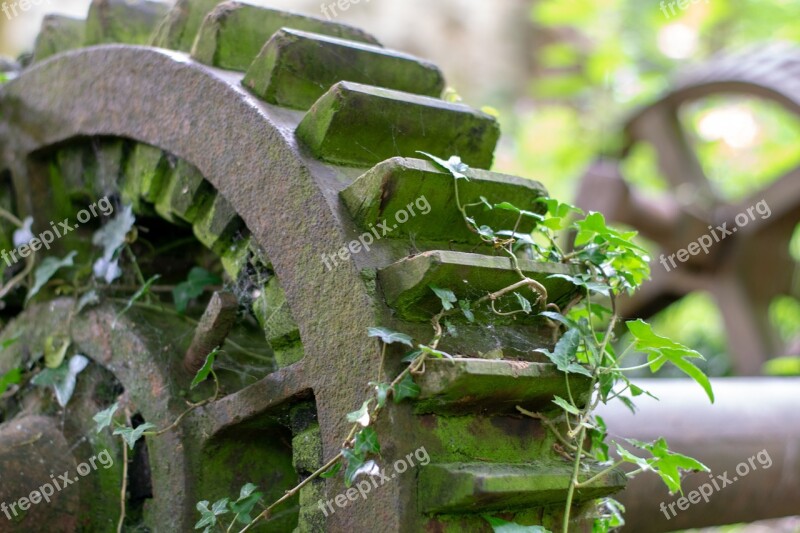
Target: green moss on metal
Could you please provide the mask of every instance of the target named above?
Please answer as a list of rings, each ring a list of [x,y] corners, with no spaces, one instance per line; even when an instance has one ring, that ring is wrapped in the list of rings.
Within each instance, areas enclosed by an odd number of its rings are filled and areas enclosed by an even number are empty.
[[[119,43],[145,45],[149,43],[154,29],[168,12],[168,6],[162,2],[143,0],[94,0],[90,7],[86,22],[85,45],[89,46],[110,43]]]
[[[333,85],[342,80],[368,84],[428,96],[440,96],[444,86],[444,79],[440,70],[433,65],[408,55],[346,40],[284,28],[280,30],[273,36],[247,71],[243,84],[259,97],[271,103],[299,109],[307,109]]]
[[[198,240],[211,250],[220,255],[233,246],[235,235],[244,228],[244,224],[228,201],[222,196],[217,194],[209,208],[200,215],[193,225],[193,231]]]
[[[212,187],[195,167],[183,160],[179,160],[173,173],[169,173],[169,178],[165,184],[156,202],[155,208],[158,214],[167,220],[173,222],[180,220],[191,223],[195,221],[203,212],[211,206],[215,193]]]
[[[254,59],[271,36],[281,28],[286,27],[365,42],[376,43],[375,39],[360,30],[344,25],[286,12],[233,2],[224,2],[216,7],[203,21],[192,51],[192,57],[206,64],[232,70],[246,71]]]
[[[58,53],[73,49],[80,48],[83,44],[85,32],[85,21],[61,15],[50,14],[45,16],[34,46],[33,61],[38,62]]]
[[[205,17],[215,6],[219,4],[221,0],[178,0],[167,15],[158,26],[154,34],[152,42],[154,46],[186,52],[190,52],[200,27]]]
[[[156,202],[164,185],[168,181],[174,166],[170,160],[169,156],[159,149],[142,143],[137,143],[133,148],[129,157],[124,171],[121,189],[123,202],[132,204],[136,212],[142,212],[145,208],[141,200],[151,203]]]
[[[413,235],[420,240],[480,243],[479,237],[469,230],[457,205],[452,175],[429,162],[417,159],[392,158],[372,168],[341,192],[341,196],[354,219],[362,229],[387,221],[392,225],[398,220],[409,219],[393,229],[392,236],[396,238]],[[475,169],[466,172],[470,180],[460,180],[458,185],[459,197],[462,205],[481,204],[481,196],[492,204],[510,202],[520,209],[542,214],[547,208],[536,199],[548,196],[545,188],[536,181]],[[468,210],[478,226],[486,225],[495,230],[511,230],[515,228],[521,233],[530,233],[536,225],[534,218],[525,217],[517,226],[518,215],[510,211],[498,209],[489,210],[483,204]],[[410,216],[405,217],[403,211]]]
[[[347,82],[339,82],[315,103],[297,128],[297,135],[308,147],[315,156],[328,162],[358,167],[372,166],[394,156],[415,157],[420,150],[436,154],[459,155],[468,165],[480,168],[490,168],[494,150],[500,134],[499,126],[494,118],[464,105],[448,103],[437,99]]]

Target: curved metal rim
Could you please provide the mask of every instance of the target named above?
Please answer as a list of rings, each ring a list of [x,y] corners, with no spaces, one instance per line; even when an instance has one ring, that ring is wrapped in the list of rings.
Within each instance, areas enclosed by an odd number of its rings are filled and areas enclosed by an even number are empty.
[[[18,191],[24,180],[27,155],[77,136],[119,136],[156,146],[192,163],[234,208],[273,263],[303,340],[305,360],[282,371],[299,390],[289,391],[275,385],[274,375],[240,393],[252,395],[254,391],[275,391],[284,398],[311,388],[308,376],[313,375],[314,393],[326,400],[317,404],[326,458],[335,454],[345,429],[343,414],[355,407],[362,398],[360,387],[343,387],[336,377],[347,374],[353,383],[368,383],[378,352],[375,343],[367,342],[363,332],[374,322],[373,305],[355,266],[351,264],[326,274],[319,258],[323,252],[346,244],[335,215],[295,141],[293,132],[271,116],[268,107],[239,86],[241,76],[197,64],[181,53],[146,47],[110,45],[82,49],[55,56],[29,69],[0,89],[0,110],[9,118],[7,131],[0,130],[1,161],[14,172]],[[31,197],[23,197],[22,210],[29,210]],[[241,405],[235,398],[228,398],[227,407]],[[334,522],[345,519],[344,513],[331,517]],[[231,412],[221,404],[216,413]],[[270,398],[263,398],[261,406],[270,406]],[[336,311],[335,315],[321,311],[327,308]],[[329,371],[334,360],[336,372]]]

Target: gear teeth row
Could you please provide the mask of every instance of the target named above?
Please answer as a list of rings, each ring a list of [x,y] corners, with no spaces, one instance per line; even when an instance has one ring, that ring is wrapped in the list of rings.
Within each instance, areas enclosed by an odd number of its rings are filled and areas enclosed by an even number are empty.
[[[436,514],[473,513],[533,508],[557,504],[566,499],[572,475],[572,464],[564,461],[549,461],[532,464],[463,463],[431,464],[420,469],[418,485],[418,504],[423,512]],[[625,476],[621,471],[613,470],[575,491],[575,502],[585,501],[605,496],[622,489],[625,485]],[[603,467],[593,466],[580,477],[588,479],[602,472]]]
[[[274,34],[247,71],[243,84],[258,97],[270,103],[286,107],[307,110],[332,86],[342,80],[378,86],[405,92],[434,97],[440,96],[444,88],[444,77],[437,66],[409,55],[375,46],[287,28],[283,28]]]
[[[492,163],[494,150],[500,135],[499,126],[494,117],[464,105],[387,89],[343,81],[334,86],[313,105],[297,128],[297,135],[317,158],[335,164],[357,167],[370,167],[395,156],[408,157],[418,156],[418,151],[426,151],[437,154],[452,154],[460,156],[465,163],[475,168],[489,168]]]
[[[59,15],[50,14],[45,16],[34,46],[33,61],[38,62],[58,53],[83,47],[86,28],[85,20]]]
[[[333,23],[306,16],[234,2],[224,2],[213,9],[203,21],[192,49],[192,57],[205,64],[230,70],[245,72],[267,41],[279,30],[285,27],[373,44],[379,44],[375,38],[360,30],[343,24]]]
[[[441,301],[430,289],[430,285],[448,287],[455,279],[474,290],[486,294],[508,287],[521,279],[507,257],[494,257],[470,253],[447,251],[430,251],[401,260],[379,271],[378,278],[383,288],[386,301],[399,318],[414,322],[426,322],[441,309]],[[572,266],[553,263],[540,263],[519,259],[519,265],[524,274],[542,284],[548,290],[549,302],[563,308],[579,295],[579,288],[566,279],[550,277],[555,274],[576,275],[576,269]],[[528,288],[518,291],[532,302],[536,299],[535,294]],[[454,288],[455,296],[460,297],[458,288]]]
[[[168,6],[162,2],[143,0],[130,1],[126,0],[94,0],[90,6],[86,22],[84,46],[89,46],[112,43],[121,43],[135,45],[146,45],[150,43],[152,33],[160,21],[164,18],[168,11]]]
[[[414,411],[419,414],[432,413],[449,416],[458,416],[479,413],[486,415],[517,413],[516,406],[521,406],[533,412],[551,409],[554,396],[584,398],[589,388],[589,377],[573,374],[569,378],[570,383],[568,388],[563,373],[552,364],[521,361],[489,360],[466,358],[457,358],[452,360],[434,359],[426,362],[426,371],[417,377],[416,381],[422,390],[414,405]]]
[[[396,226],[390,234],[391,238],[406,238],[413,236],[423,241],[443,242],[480,243],[480,238],[468,228],[458,207],[451,174],[427,161],[416,159],[392,158],[377,165],[358,178],[340,194],[354,220],[362,230],[374,227],[381,222],[402,220],[401,212],[416,209],[411,217]],[[499,209],[487,209],[482,203],[482,198],[492,205],[508,201],[521,209],[543,215],[547,206],[536,200],[548,196],[545,188],[539,182],[477,169],[471,169],[465,172],[467,179],[459,181],[458,192],[462,205],[480,204],[470,212],[477,226],[487,225],[492,228],[515,228],[519,234],[531,233],[536,224],[535,218],[525,216],[517,223],[519,217],[515,212]],[[430,223],[414,202],[424,197],[430,210],[436,213],[436,224]]]

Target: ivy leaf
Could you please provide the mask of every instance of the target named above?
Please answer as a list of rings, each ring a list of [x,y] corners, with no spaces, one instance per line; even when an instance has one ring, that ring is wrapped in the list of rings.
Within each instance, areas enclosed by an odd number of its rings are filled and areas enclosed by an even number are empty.
[[[458,300],[458,304],[467,320],[471,323],[475,323],[475,317],[473,312],[471,309],[471,303],[467,300]]]
[[[346,487],[350,487],[355,477],[356,472],[365,464],[365,456],[354,451],[346,448],[341,451],[343,456],[343,457],[346,462],[346,467],[344,477]]]
[[[659,460],[654,464],[660,476],[672,493],[679,491],[682,493],[680,482],[681,476],[680,471],[695,472],[709,472],[710,470],[707,466],[692,458],[669,450],[666,440],[662,438],[660,438],[646,448]]]
[[[332,478],[341,470],[342,464],[341,460],[335,464],[325,472],[319,475],[324,478]]]
[[[214,362],[216,357],[220,351],[220,347],[217,347],[208,354],[203,365],[197,373],[191,383],[190,389],[193,389],[206,380],[212,371]]]
[[[209,502],[205,500],[197,503],[196,508],[201,514],[201,520],[195,524],[195,529],[205,528],[205,531],[211,531],[211,527],[217,525],[217,516],[225,514],[229,511],[226,508],[229,502],[228,498],[224,498],[217,501],[213,504],[211,509],[208,508]]]
[[[218,276],[200,267],[193,267],[188,275],[187,280],[177,285],[173,290],[173,298],[176,309],[179,313],[184,313],[190,300],[201,295],[207,286],[220,284],[222,281]]]
[[[118,401],[116,402],[108,408],[95,414],[93,418],[96,424],[96,432],[99,433],[104,429],[112,424],[114,414],[115,414],[119,407]]]
[[[556,395],[552,401],[554,403],[560,407],[565,411],[571,414],[575,415],[579,415],[580,413],[579,409],[561,397]]]
[[[53,257],[49,257],[45,258],[35,271],[34,276],[34,283],[26,298],[26,302],[35,296],[41,289],[55,274],[61,268],[74,266],[73,260],[78,252],[72,251],[62,259],[58,259]]]
[[[447,161],[425,152],[421,151],[416,152],[424,155],[432,160],[440,166],[451,173],[455,179],[464,179],[468,181],[470,180],[464,173],[469,170],[469,166],[462,162],[460,158],[456,156],[453,156]]]
[[[538,525],[526,526],[518,524],[487,515],[483,515],[483,518],[492,526],[494,533],[551,533],[550,530]]]
[[[365,462],[353,473],[352,479],[354,480],[362,475],[376,476],[380,474],[380,470],[377,464],[374,460],[370,460]]]
[[[2,395],[10,386],[15,385],[20,383],[22,375],[22,370],[19,368],[14,368],[0,376],[0,395]]]
[[[160,275],[156,274],[148,279],[143,286],[138,289],[134,294],[127,302],[124,308],[116,315],[115,320],[121,316],[125,313],[143,296],[148,293],[153,283],[161,277]]]
[[[567,373],[581,374],[592,378],[591,372],[581,365],[577,363],[576,354],[582,338],[580,330],[574,328],[567,331],[559,340],[556,345],[553,352],[545,350],[539,350],[543,353],[557,366],[558,370]]]
[[[518,301],[522,310],[527,314],[532,313],[532,306],[530,301],[519,293],[515,292],[514,294]]]
[[[572,276],[564,274],[553,274],[548,276],[548,278],[557,278],[566,280],[577,286],[585,288],[592,292],[608,296],[610,295],[611,287],[607,284],[586,279],[582,275]]]
[[[58,368],[64,360],[67,350],[71,343],[70,339],[65,339],[57,348],[55,345],[55,340],[53,336],[48,336],[45,340],[44,355],[45,367],[52,369]]]
[[[387,328],[379,327],[370,327],[368,330],[368,337],[378,337],[385,344],[401,343],[413,348],[413,342],[411,337],[405,334],[394,331]]]
[[[700,353],[670,339],[655,334],[649,324],[640,319],[635,321],[628,321],[626,324],[629,330],[636,340],[635,348],[648,354],[651,365],[651,371],[655,372],[667,361],[671,363],[701,386],[713,404],[715,399],[709,379],[702,371],[689,361],[690,357],[704,359]]]
[[[421,349],[417,349],[410,352],[403,358],[401,362],[411,363],[415,360],[423,353]]]
[[[96,290],[90,290],[82,295],[78,301],[76,311],[76,313],[80,313],[85,307],[97,305],[100,301],[100,298]]]
[[[400,403],[406,399],[413,399],[419,396],[421,392],[421,388],[416,384],[410,374],[406,374],[402,380],[394,387],[394,399],[395,403]]]
[[[346,418],[348,422],[357,423],[363,427],[367,427],[370,423],[371,417],[370,419],[369,406],[372,400],[371,399],[364,402],[359,410],[352,412],[347,414]]]
[[[370,454],[380,454],[380,446],[377,433],[373,428],[365,427],[355,435],[354,449],[357,453],[365,455]]]
[[[125,427],[116,428],[113,433],[115,435],[120,435],[127,444],[131,450],[133,450],[136,442],[142,437],[145,432],[156,427],[156,426],[150,423],[143,423],[135,428]]]
[[[103,279],[106,283],[110,283],[119,277],[122,272],[115,257],[117,253],[126,243],[126,236],[134,226],[135,220],[131,204],[118,211],[116,216],[93,234],[92,243],[103,248],[102,256],[93,264],[93,272],[96,278]]]
[[[446,312],[454,308],[453,303],[457,302],[457,299],[454,293],[450,290],[441,288],[435,285],[431,284],[429,286],[437,296],[440,300],[443,308]]]
[[[374,386],[376,391],[377,401],[377,406],[382,409],[385,405],[388,397],[388,393],[391,387],[389,383],[382,383],[370,382],[370,385]]]
[[[58,403],[61,407],[65,407],[73,395],[78,374],[88,366],[90,360],[86,357],[78,354],[71,357],[69,361],[65,361],[57,368],[53,369],[49,368],[45,368],[30,381],[35,385],[44,387],[51,386],[53,389]]]
[[[453,356],[445,352],[439,350],[433,349],[425,345],[420,345],[419,347],[421,351],[427,354],[433,358],[438,359],[447,358],[445,359],[454,360]]]
[[[234,520],[242,524],[249,524],[252,520],[250,514],[255,506],[263,497],[263,493],[256,491],[257,486],[251,483],[248,483],[241,488],[239,497],[236,502],[229,502],[229,509],[235,514]]]

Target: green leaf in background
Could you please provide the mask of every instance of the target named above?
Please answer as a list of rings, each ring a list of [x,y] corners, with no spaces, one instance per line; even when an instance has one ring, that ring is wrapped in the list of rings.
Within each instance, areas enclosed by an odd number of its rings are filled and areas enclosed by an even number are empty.
[[[638,447],[649,452],[653,455],[654,461],[647,461],[649,467],[656,471],[670,491],[669,493],[682,492],[681,485],[681,471],[692,472],[710,472],[709,467],[690,457],[670,451],[664,438],[660,438],[652,443],[644,443],[630,439],[628,441]]]
[[[521,525],[498,518],[487,515],[483,515],[483,518],[492,526],[494,533],[551,533],[550,530],[538,525],[528,526]]]
[[[209,510],[209,502],[205,500],[197,503],[196,508],[201,514],[201,519],[195,525],[195,529],[205,528],[205,532],[209,532],[212,531],[212,527],[217,525],[217,516],[223,515],[229,512],[226,508],[229,502],[228,498],[224,498],[215,502]]]
[[[459,300],[458,303],[466,319],[471,323],[475,323],[475,317],[473,312],[471,309],[471,303],[467,300]]]
[[[454,308],[453,304],[457,302],[457,298],[451,290],[441,288],[435,285],[431,284],[429,286],[440,300],[442,305],[443,309],[448,311]]]
[[[769,360],[765,363],[763,367],[764,374],[774,376],[800,376],[800,357],[780,357]]]
[[[10,386],[19,384],[21,380],[22,374],[22,370],[19,368],[14,368],[0,376],[0,395],[2,395]]]
[[[115,429],[113,433],[115,435],[120,435],[127,444],[131,450],[133,450],[136,442],[142,437],[145,432],[156,427],[156,426],[150,423],[143,423],[135,428],[127,427],[120,427]]]
[[[425,345],[420,345],[419,347],[422,352],[435,359],[445,359],[454,360],[453,356],[445,352],[439,350],[433,349]]]
[[[410,374],[406,374],[402,380],[394,387],[394,402],[399,403],[406,399],[413,399],[419,396],[421,392],[420,388],[414,381]]]
[[[200,267],[194,267],[189,273],[186,281],[179,284],[173,289],[173,297],[176,309],[180,313],[184,313],[190,300],[201,295],[206,287],[210,285],[218,285],[223,282],[218,276]]]
[[[99,295],[96,290],[90,290],[82,295],[79,299],[77,304],[76,313],[80,313],[85,307],[97,305],[100,301]]]
[[[96,432],[99,433],[104,429],[112,424],[114,415],[119,408],[118,402],[116,402],[108,408],[95,414],[93,418],[96,424]]]
[[[368,329],[368,337],[376,337],[380,338],[382,342],[386,344],[401,343],[413,348],[413,342],[411,337],[405,334],[394,331],[387,328],[379,327],[372,327]]]
[[[62,259],[58,259],[53,257],[48,257],[44,259],[34,272],[34,283],[26,298],[26,302],[36,295],[41,289],[55,274],[61,268],[74,266],[73,260],[78,252],[72,251]]]
[[[220,348],[217,347],[209,353],[206,357],[204,364],[196,374],[190,385],[190,389],[193,389],[206,380],[212,371],[216,356],[220,353]]]

